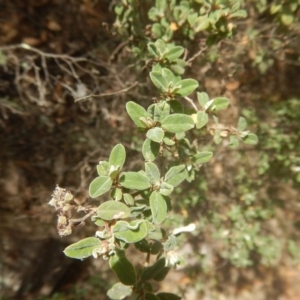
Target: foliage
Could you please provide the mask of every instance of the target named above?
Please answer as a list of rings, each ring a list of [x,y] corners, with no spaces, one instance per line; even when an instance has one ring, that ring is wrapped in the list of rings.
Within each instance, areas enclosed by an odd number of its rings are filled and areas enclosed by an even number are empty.
[[[152,7],[152,1],[146,1],[142,8],[138,5],[138,1],[127,0],[115,7],[117,18],[115,26],[119,33],[132,37],[135,47],[132,51],[141,59],[147,61],[151,69],[149,76],[157,91],[157,98],[148,108],[129,100],[126,105],[127,113],[144,137],[141,152],[145,161],[143,170],[127,170],[126,151],[121,143],[113,148],[107,161],[100,161],[97,167],[98,176],[90,183],[89,192],[91,198],[97,198],[109,193],[109,199],[96,207],[83,207],[72,202],[73,197],[66,197],[67,191],[57,188],[50,203],[59,211],[58,227],[60,235],[70,234],[74,226],[91,217],[92,221],[101,228],[93,237],[89,237],[71,245],[65,249],[65,254],[70,257],[81,259],[91,256],[96,258],[100,256],[109,261],[110,268],[114,271],[119,280],[108,292],[110,299],[123,299],[129,295],[134,299],[179,299],[177,295],[163,293],[155,294],[151,282],[163,280],[171,268],[180,264],[182,260],[177,251],[179,229],[168,235],[162,226],[167,222],[172,208],[206,204],[207,198],[200,203],[199,194],[206,189],[206,181],[201,182],[202,188],[194,182],[202,165],[210,161],[213,157],[212,147],[195,145],[192,140],[194,136],[202,136],[208,133],[212,135],[215,144],[235,149],[242,143],[252,145],[258,144],[258,137],[248,130],[246,118],[252,123],[258,123],[254,116],[245,110],[244,117],[240,117],[237,124],[228,126],[219,121],[218,114],[229,106],[230,102],[226,97],[210,98],[207,93],[198,91],[200,84],[196,79],[182,77],[189,64],[183,56],[185,48],[174,43],[182,38],[183,44],[200,36],[204,37],[207,45],[211,46],[219,41],[233,36],[236,31],[236,21],[247,16],[245,9],[245,1],[239,1],[232,5],[233,1],[156,1]],[[275,264],[284,245],[278,239],[264,232],[264,222],[275,216],[275,207],[268,202],[261,201],[255,202],[258,187],[262,186],[262,180],[254,184],[251,180],[245,182],[245,169],[243,165],[236,172],[236,203],[230,203],[226,209],[221,204],[211,203],[203,218],[197,232],[209,225],[213,227],[210,234],[217,242],[222,244],[218,255],[238,267],[246,267],[253,263],[252,254],[259,254],[262,263],[268,265]],[[264,153],[258,160],[258,176],[271,172],[272,165],[278,163],[285,168],[295,170],[295,182],[299,182],[297,150],[295,144],[296,136],[285,136],[277,131],[270,135],[271,128],[264,128],[265,124],[260,124],[258,129],[265,138],[260,146],[266,151],[276,145],[275,154],[272,158]],[[264,1],[257,1],[255,6],[261,13],[267,10],[278,24],[278,30],[285,30],[294,23],[294,13],[298,8],[296,1],[277,2],[270,9]],[[143,267],[135,267],[126,255],[126,249],[132,244],[139,251],[148,255]],[[265,59],[265,51],[263,47],[255,52],[254,64],[260,65],[260,71],[265,72],[274,61]],[[285,106],[274,113],[277,117],[297,113]],[[73,219],[73,213],[83,210],[88,214],[84,218]],[[295,255],[295,243],[288,241],[288,250]],[[259,32],[252,28],[250,37],[255,42]],[[288,159],[282,152],[285,147],[291,150],[291,155]],[[174,203],[181,193],[185,193],[181,204]],[[187,192],[182,186],[186,187],[186,182],[193,182]],[[155,256],[155,262],[151,265],[150,256]],[[188,106],[183,104],[186,99]]]
[[[144,170],[134,171],[127,171],[123,170],[126,159],[126,152],[124,146],[119,144],[112,149],[108,161],[100,161],[97,167],[98,176],[92,181],[89,187],[89,193],[92,198],[97,198],[110,191],[110,200],[103,203],[98,207],[83,208],[70,203],[73,199],[69,192],[57,187],[49,204],[59,210],[58,228],[61,235],[70,234],[75,223],[80,223],[83,219],[72,219],[73,212],[83,210],[88,211],[84,219],[92,216],[92,221],[103,230],[96,231],[96,237],[88,237],[67,247],[64,252],[69,257],[83,259],[89,256],[102,257],[109,260],[109,265],[120,281],[107,292],[112,299],[122,299],[127,295],[133,294],[138,299],[178,299],[176,295],[163,293],[155,295],[152,292],[151,280],[161,281],[166,275],[171,267],[175,267],[181,263],[181,258],[176,252],[178,230],[176,234],[167,235],[161,225],[167,217],[171,209],[171,196],[175,187],[186,180],[190,182],[194,180],[196,170],[203,164],[209,161],[214,156],[212,152],[193,146],[188,136],[188,131],[209,131],[214,137],[215,142],[219,143],[225,138],[230,139],[230,146],[236,147],[240,141],[249,144],[257,143],[257,137],[246,129],[247,123],[244,118],[240,118],[236,128],[219,123],[217,113],[229,106],[229,99],[222,97],[210,99],[206,93],[197,93],[198,104],[194,103],[188,96],[198,88],[198,82],[193,79],[183,79],[169,69],[162,66],[160,62],[167,59],[169,63],[175,62],[183,52],[183,48],[175,45],[165,44],[161,39],[148,45],[154,54],[161,56],[150,72],[150,77],[158,92],[158,99],[146,109],[132,101],[127,102],[126,109],[129,116],[145,137],[142,149],[142,153],[145,159]],[[151,266],[140,268],[136,270],[126,256],[126,249],[131,243],[139,250],[147,254],[147,265],[152,255],[156,256],[156,262]],[[169,158],[166,167],[161,169],[157,162],[158,155]],[[183,104],[184,99],[193,104],[191,109],[185,108]]]

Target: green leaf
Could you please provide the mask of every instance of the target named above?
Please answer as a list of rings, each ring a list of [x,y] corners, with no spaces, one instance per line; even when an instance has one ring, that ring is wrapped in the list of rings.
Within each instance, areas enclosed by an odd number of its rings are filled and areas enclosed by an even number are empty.
[[[247,122],[245,118],[244,117],[240,117],[238,123],[237,128],[240,132],[241,131],[245,130],[247,126]]]
[[[192,161],[197,164],[200,164],[208,162],[213,157],[213,153],[209,151],[201,151],[203,152],[199,152],[192,157]]]
[[[164,32],[165,31],[163,26],[158,23],[154,23],[152,26],[151,30],[153,35],[155,39],[159,38],[163,36]]]
[[[171,268],[169,267],[164,267],[158,274],[153,277],[153,280],[157,281],[161,281],[164,280]]]
[[[80,240],[80,241],[70,245],[62,252],[64,252],[66,256],[77,259],[83,259],[88,257],[92,255],[94,250],[97,249],[101,248],[101,242],[98,238],[90,237]]]
[[[155,128],[152,128],[148,130],[146,135],[148,139],[153,140],[151,141],[156,142],[158,143],[162,142],[162,141],[164,137],[164,132],[161,128],[157,127],[153,127]]]
[[[206,112],[202,111],[198,111],[197,113],[197,117],[196,128],[199,129],[205,126],[208,122],[208,114]]]
[[[182,102],[180,102],[176,100],[172,100],[168,102],[173,113],[183,113],[183,107],[181,103]]]
[[[106,176],[99,176],[92,181],[89,187],[89,193],[90,197],[95,198],[100,196],[109,191],[112,185],[112,181],[110,177]]]
[[[163,78],[163,76],[162,73],[154,71],[150,72],[150,77],[155,86],[161,91],[164,92],[166,92],[168,88],[168,83],[164,76]]]
[[[165,232],[160,228],[156,228],[155,231],[153,231],[148,234],[148,238],[153,240],[160,241],[165,237]]]
[[[160,293],[156,295],[160,300],[181,300],[182,298],[174,294],[170,293]]]
[[[141,106],[134,102],[130,101],[128,103],[127,101],[126,108],[127,112],[130,117],[137,126],[141,128],[146,128],[146,127],[140,120],[141,117],[147,118],[149,116],[146,110]]]
[[[111,200],[110,200],[103,203],[98,207],[97,212],[98,217],[99,217],[104,220],[124,219],[129,217],[131,212],[130,208],[123,203]]]
[[[173,191],[174,187],[170,184],[166,182],[162,182],[160,186],[159,193],[165,196],[166,196],[170,195]]]
[[[150,179],[150,183],[153,185],[160,181],[160,172],[158,168],[155,163],[150,162],[146,162],[145,165],[145,171],[148,178]]]
[[[237,148],[239,146],[239,142],[237,137],[235,136],[237,135],[231,135],[229,139],[230,143],[229,142],[229,147],[233,149]]]
[[[174,187],[178,186],[180,183],[186,179],[187,173],[185,165],[178,165],[180,166],[175,166],[170,168],[166,174],[165,177],[165,181],[169,184],[170,184]]]
[[[192,118],[190,116],[182,114],[173,114],[168,116],[161,121],[161,125],[163,129],[173,133],[179,133],[190,130],[194,127],[194,122]]]
[[[133,266],[124,255],[125,254],[121,255],[115,254],[117,255],[110,256],[109,263],[110,267],[115,273],[119,279],[121,283],[127,286],[131,286],[135,284],[136,280],[136,274]]]
[[[139,241],[140,241],[146,237],[148,233],[148,229],[145,221],[143,220],[134,220],[130,222],[129,223],[125,221],[118,221],[113,227],[113,232],[115,237],[127,243],[135,243]]]
[[[157,191],[153,191],[150,196],[150,205],[153,221],[155,224],[159,224],[163,222],[165,219],[167,215],[167,205],[165,200],[162,195],[158,192]]]
[[[171,251],[175,249],[177,245],[177,240],[175,236],[174,235],[170,235],[164,245],[164,251],[166,252]]]
[[[168,87],[172,86],[173,87],[175,86],[180,82],[181,78],[180,76],[176,76],[170,69],[166,68],[162,68],[162,72],[161,70],[162,75],[166,80],[168,83]]]
[[[246,18],[247,16],[247,12],[244,10],[237,10],[237,11],[231,14],[230,15],[231,18],[235,18],[233,17],[240,18]]]
[[[109,157],[109,163],[112,167],[113,166],[119,167],[119,169],[122,169],[123,166],[126,158],[126,152],[124,146],[121,144],[117,144],[112,150]]]
[[[159,52],[158,54],[157,48],[155,44],[156,43],[151,42],[147,44],[147,48],[151,55],[152,55],[157,58],[158,56],[159,58]]]
[[[195,32],[197,32],[197,33],[201,31],[206,30],[210,25],[210,21],[207,17],[207,15],[203,16],[199,16],[196,21],[193,27]]]
[[[190,95],[199,85],[198,81],[197,81],[193,79],[185,79],[183,80],[182,80],[178,83],[182,86],[181,87],[176,93],[182,96],[183,97]]]
[[[110,164],[106,161],[100,161],[98,165],[97,166],[97,172],[99,176],[108,176],[109,174]]]
[[[132,294],[132,288],[128,286],[123,285],[123,284],[119,282],[110,287],[112,288],[108,290],[107,295],[110,299],[115,300],[120,300],[124,299]]]
[[[213,110],[217,111],[225,109],[230,103],[229,99],[228,99],[224,97],[220,97],[213,99],[214,100],[213,104],[212,109]]]
[[[125,172],[121,174],[120,180],[120,184],[124,187],[129,189],[144,190],[150,187],[150,181],[148,177],[144,175],[137,172]]]
[[[166,261],[164,257],[162,257],[156,261],[153,265],[144,269],[140,277],[142,281],[148,281],[152,279],[162,271],[166,265]]]
[[[126,204],[131,206],[134,205],[135,202],[133,196],[132,198],[131,194],[125,193],[123,194],[124,200]]]
[[[152,141],[150,139],[146,139],[143,144],[142,151],[143,156],[146,161],[154,161],[157,156],[159,152],[160,146],[160,144]]]
[[[258,143],[258,139],[257,135],[253,134],[254,133],[249,133],[249,134],[242,138],[242,141],[246,144],[254,145]]]
[[[116,188],[112,190],[111,193],[111,198],[116,201],[120,201],[122,199],[123,195],[122,190],[120,188]]]
[[[172,46],[172,47],[167,53],[165,57],[166,58],[171,62],[176,60],[177,59],[183,54],[184,50],[184,48],[180,46]]]
[[[197,92],[197,99],[201,107],[204,108],[206,104],[209,101],[209,97],[207,93],[203,92]]]
[[[146,293],[145,296],[145,300],[160,300],[155,294],[151,293]]]

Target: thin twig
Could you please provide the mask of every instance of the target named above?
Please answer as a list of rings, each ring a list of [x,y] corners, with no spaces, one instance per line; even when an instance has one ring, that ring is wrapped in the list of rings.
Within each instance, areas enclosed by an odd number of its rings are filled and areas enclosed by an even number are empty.
[[[91,97],[102,97],[109,96],[122,93],[126,92],[134,87],[140,83],[136,81],[136,82],[133,83],[133,84],[126,88],[115,92],[104,93],[96,95],[95,94],[91,94],[87,96],[82,97],[75,100],[75,102],[76,102],[87,99]]]
[[[186,96],[184,98],[191,104],[196,111],[197,112],[199,110],[195,104],[192,99]]]
[[[70,218],[69,223],[75,224],[73,223],[80,223],[84,221],[88,218],[94,215],[95,213],[96,215],[96,210],[93,210],[91,211],[87,214],[81,218],[73,219],[71,219]]]
[[[205,47],[200,50],[187,61],[187,64],[190,65],[190,63],[203,53],[207,48],[208,47]]]

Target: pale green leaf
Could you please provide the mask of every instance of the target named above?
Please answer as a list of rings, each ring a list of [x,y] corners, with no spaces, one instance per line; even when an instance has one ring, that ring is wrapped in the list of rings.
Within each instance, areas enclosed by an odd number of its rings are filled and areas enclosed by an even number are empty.
[[[151,72],[150,73],[150,77],[155,86],[161,91],[164,92],[166,92],[168,88],[168,83],[164,76],[159,72],[153,71]]]
[[[123,285],[123,284],[119,282],[115,284],[108,290],[107,295],[110,299],[115,300],[122,300],[131,295],[132,293],[132,288],[129,286]]]
[[[167,205],[165,200],[162,195],[158,192],[157,191],[153,191],[151,194],[150,199],[150,205],[153,221],[155,224],[159,224],[163,222],[165,219],[167,215]]]
[[[253,134],[254,133],[249,133],[249,134],[242,138],[242,141],[246,144],[254,145],[258,143],[258,139],[257,135]]]
[[[159,143],[163,140],[164,136],[164,131],[159,127],[156,127],[152,128],[148,130],[146,135],[148,139],[152,140],[154,142]]]
[[[245,130],[247,126],[247,122],[245,118],[244,117],[240,117],[238,123],[237,128],[240,132],[241,131]]]
[[[155,163],[150,162],[146,162],[145,165],[145,171],[147,176],[150,180],[150,183],[153,184],[157,183],[160,179],[160,172],[158,168]]]
[[[148,233],[148,229],[145,221],[143,220],[134,220],[130,222],[129,223],[125,221],[118,221],[113,227],[113,232],[115,237],[127,243],[135,243],[145,238]]]
[[[120,180],[120,184],[124,187],[129,189],[144,190],[150,187],[150,181],[148,177],[144,175],[137,172],[125,172],[121,174]]]
[[[201,107],[204,108],[206,104],[209,101],[209,97],[207,93],[203,92],[197,92],[197,99]]]
[[[173,114],[168,116],[161,121],[161,125],[163,129],[173,133],[178,133],[190,130],[194,127],[194,122],[192,118],[190,116],[182,114]]]
[[[129,217],[131,212],[130,208],[123,203],[111,200],[110,200],[103,203],[98,207],[97,212],[98,217],[105,220],[124,219]]]
[[[174,187],[178,186],[180,183],[186,179],[187,173],[185,165],[178,165],[180,166],[175,166],[170,168],[166,174],[165,177],[165,181],[169,184],[170,184]]]
[[[202,111],[198,111],[197,113],[197,117],[196,128],[199,129],[205,126],[208,122],[208,114],[206,112]]]
[[[95,198],[100,196],[109,191],[112,185],[112,181],[110,177],[106,176],[99,176],[92,181],[89,187],[89,193],[90,197]]]
[[[101,247],[101,242],[98,238],[90,237],[80,240],[80,241],[73,244],[72,244],[66,248],[65,248],[64,252],[66,256],[77,259],[83,259],[88,257],[92,255],[94,250],[102,248]]]
[[[117,166],[120,170],[123,166],[126,158],[126,152],[124,146],[121,144],[117,144],[112,150],[109,157],[109,164],[112,166]]]
[[[193,79],[184,79],[179,82],[179,83],[181,86],[181,87],[176,93],[182,96],[183,97],[190,95],[199,85],[198,81],[197,81]]]
[[[199,152],[192,157],[193,162],[197,164],[200,164],[208,162],[213,157],[213,153],[210,151],[201,151],[203,152]]]
[[[147,138],[144,142],[143,144],[142,151],[143,156],[146,161],[154,161],[157,156],[159,152],[160,144],[152,141],[151,140]]]
[[[174,188],[173,185],[170,184],[166,182],[162,182],[160,186],[159,193],[165,196],[166,196],[170,195],[173,191]]]
[[[184,48],[180,46],[172,46],[171,50],[170,48],[165,57],[166,58],[171,62],[174,61],[180,57],[183,53],[184,52]]]
[[[140,120],[141,117],[147,118],[149,116],[146,110],[141,106],[134,102],[130,101],[128,103],[127,101],[126,108],[127,112],[130,117],[137,126],[141,128],[146,128],[146,127]]]

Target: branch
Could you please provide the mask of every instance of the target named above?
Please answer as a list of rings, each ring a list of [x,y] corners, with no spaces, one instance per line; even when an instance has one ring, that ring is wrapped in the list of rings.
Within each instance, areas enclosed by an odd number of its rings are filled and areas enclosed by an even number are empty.
[[[82,97],[75,100],[75,102],[76,102],[87,99],[91,97],[102,97],[109,96],[122,93],[126,92],[134,87],[140,83],[136,81],[136,82],[133,83],[133,84],[128,87],[118,91],[114,92],[105,93],[94,95],[96,94],[91,94],[87,96]]]

